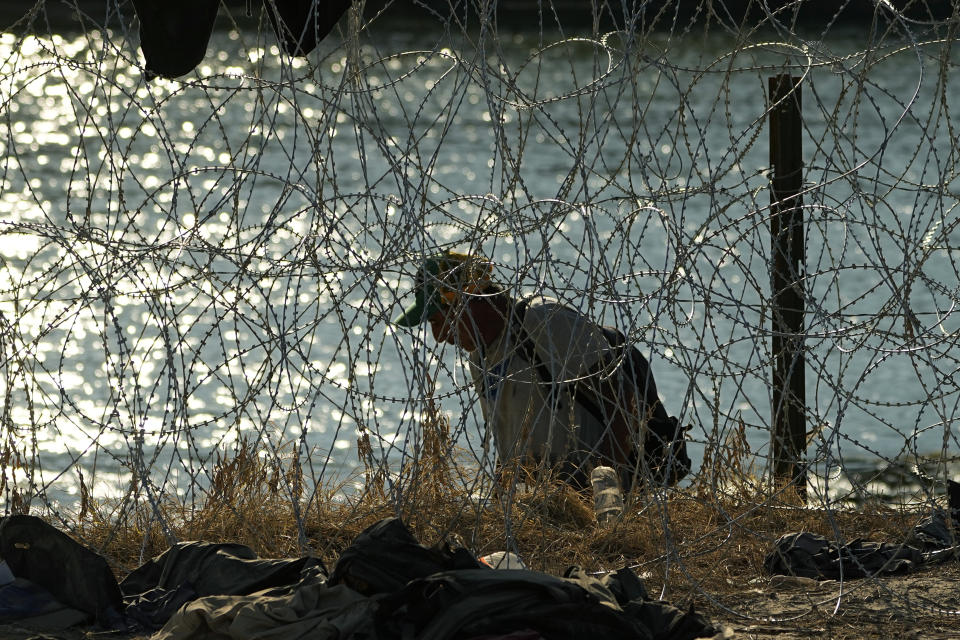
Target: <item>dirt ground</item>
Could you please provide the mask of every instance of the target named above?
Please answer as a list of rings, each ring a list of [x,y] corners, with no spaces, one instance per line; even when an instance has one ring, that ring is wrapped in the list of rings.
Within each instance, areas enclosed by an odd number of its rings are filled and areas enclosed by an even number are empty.
[[[831,639],[892,638],[935,640],[960,637],[960,564],[952,563],[925,568],[907,575],[855,580],[818,582],[807,579],[775,577],[758,579],[755,583],[719,596],[712,603],[705,598],[696,605],[716,624],[725,626],[733,631],[733,637],[748,640],[793,640],[817,638]]]
[[[728,630],[724,637],[748,640],[808,640],[814,638],[845,640],[872,638],[896,638],[925,640],[960,639],[960,563],[952,563],[928,568],[906,575],[838,582],[776,577],[760,578],[740,589],[732,585],[728,593],[706,597],[702,595],[694,600],[695,607],[718,626]],[[131,640],[131,636],[74,629],[62,631],[45,631],[9,624],[0,626],[0,639],[10,640]]]

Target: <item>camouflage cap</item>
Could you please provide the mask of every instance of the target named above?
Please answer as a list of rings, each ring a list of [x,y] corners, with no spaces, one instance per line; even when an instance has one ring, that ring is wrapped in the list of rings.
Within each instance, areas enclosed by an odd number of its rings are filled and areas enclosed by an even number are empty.
[[[416,301],[392,322],[400,327],[415,327],[437,311],[455,304],[462,294],[481,293],[492,285],[492,264],[483,256],[446,251],[426,258],[421,265],[415,279],[414,293]]]

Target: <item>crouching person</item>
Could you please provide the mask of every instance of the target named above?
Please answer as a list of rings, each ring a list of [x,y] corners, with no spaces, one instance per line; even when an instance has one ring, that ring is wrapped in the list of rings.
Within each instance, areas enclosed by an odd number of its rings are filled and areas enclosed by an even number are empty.
[[[599,326],[577,310],[545,296],[518,300],[493,280],[492,264],[481,256],[447,252],[424,259],[415,276],[414,301],[393,323],[408,328],[428,321],[435,339],[465,349],[487,429],[491,431],[500,465],[516,461],[531,465],[545,464],[556,468],[567,482],[584,489],[594,465],[614,466],[625,489],[647,482],[672,485],[689,472],[684,433],[677,420],[666,415],[647,362],[618,330]]]

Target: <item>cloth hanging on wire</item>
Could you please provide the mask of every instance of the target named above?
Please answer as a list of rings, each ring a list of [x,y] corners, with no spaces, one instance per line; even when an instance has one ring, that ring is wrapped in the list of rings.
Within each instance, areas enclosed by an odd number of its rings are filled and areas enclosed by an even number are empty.
[[[133,0],[134,9],[139,21],[140,48],[143,55],[147,80],[157,77],[174,78],[190,73],[204,58],[218,13],[219,0]],[[352,0],[260,0],[282,50],[288,55],[305,57],[326,37],[349,7]],[[249,2],[248,13],[253,13]]]

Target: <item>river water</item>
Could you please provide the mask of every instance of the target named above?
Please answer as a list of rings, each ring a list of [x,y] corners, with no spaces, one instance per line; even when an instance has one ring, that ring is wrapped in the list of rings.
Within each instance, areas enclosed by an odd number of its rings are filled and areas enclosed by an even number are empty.
[[[728,28],[606,33],[501,25],[497,31],[428,21],[397,24],[374,20],[354,39],[332,35],[305,61],[282,57],[270,33],[250,21],[214,32],[204,64],[180,81],[143,79],[133,31],[92,29],[0,38],[0,146],[3,150],[0,297],[5,439],[25,462],[11,477],[50,500],[69,502],[83,483],[99,496],[123,495],[133,477],[147,495],[189,494],[207,483],[216,461],[244,439],[304,467],[311,482],[345,477],[359,465],[356,441],[363,430],[372,436],[373,458],[401,466],[417,451],[425,393],[445,412],[468,462],[486,461],[476,404],[457,353],[438,347],[425,334],[394,331],[387,322],[405,302],[416,257],[445,248],[480,251],[494,259],[499,280],[521,291],[552,294],[630,332],[650,357],[667,408],[693,426],[695,460],[709,441],[726,442],[743,422],[757,472],[769,456],[769,201],[765,89],[768,76],[786,72],[803,79],[806,245],[808,455],[835,495],[872,478],[870,471],[914,455],[953,456],[958,444],[950,426],[956,409],[956,135],[951,122],[957,95],[952,45],[919,24],[835,28],[819,33],[750,32]],[[941,477],[951,470],[927,464],[927,472]]]

